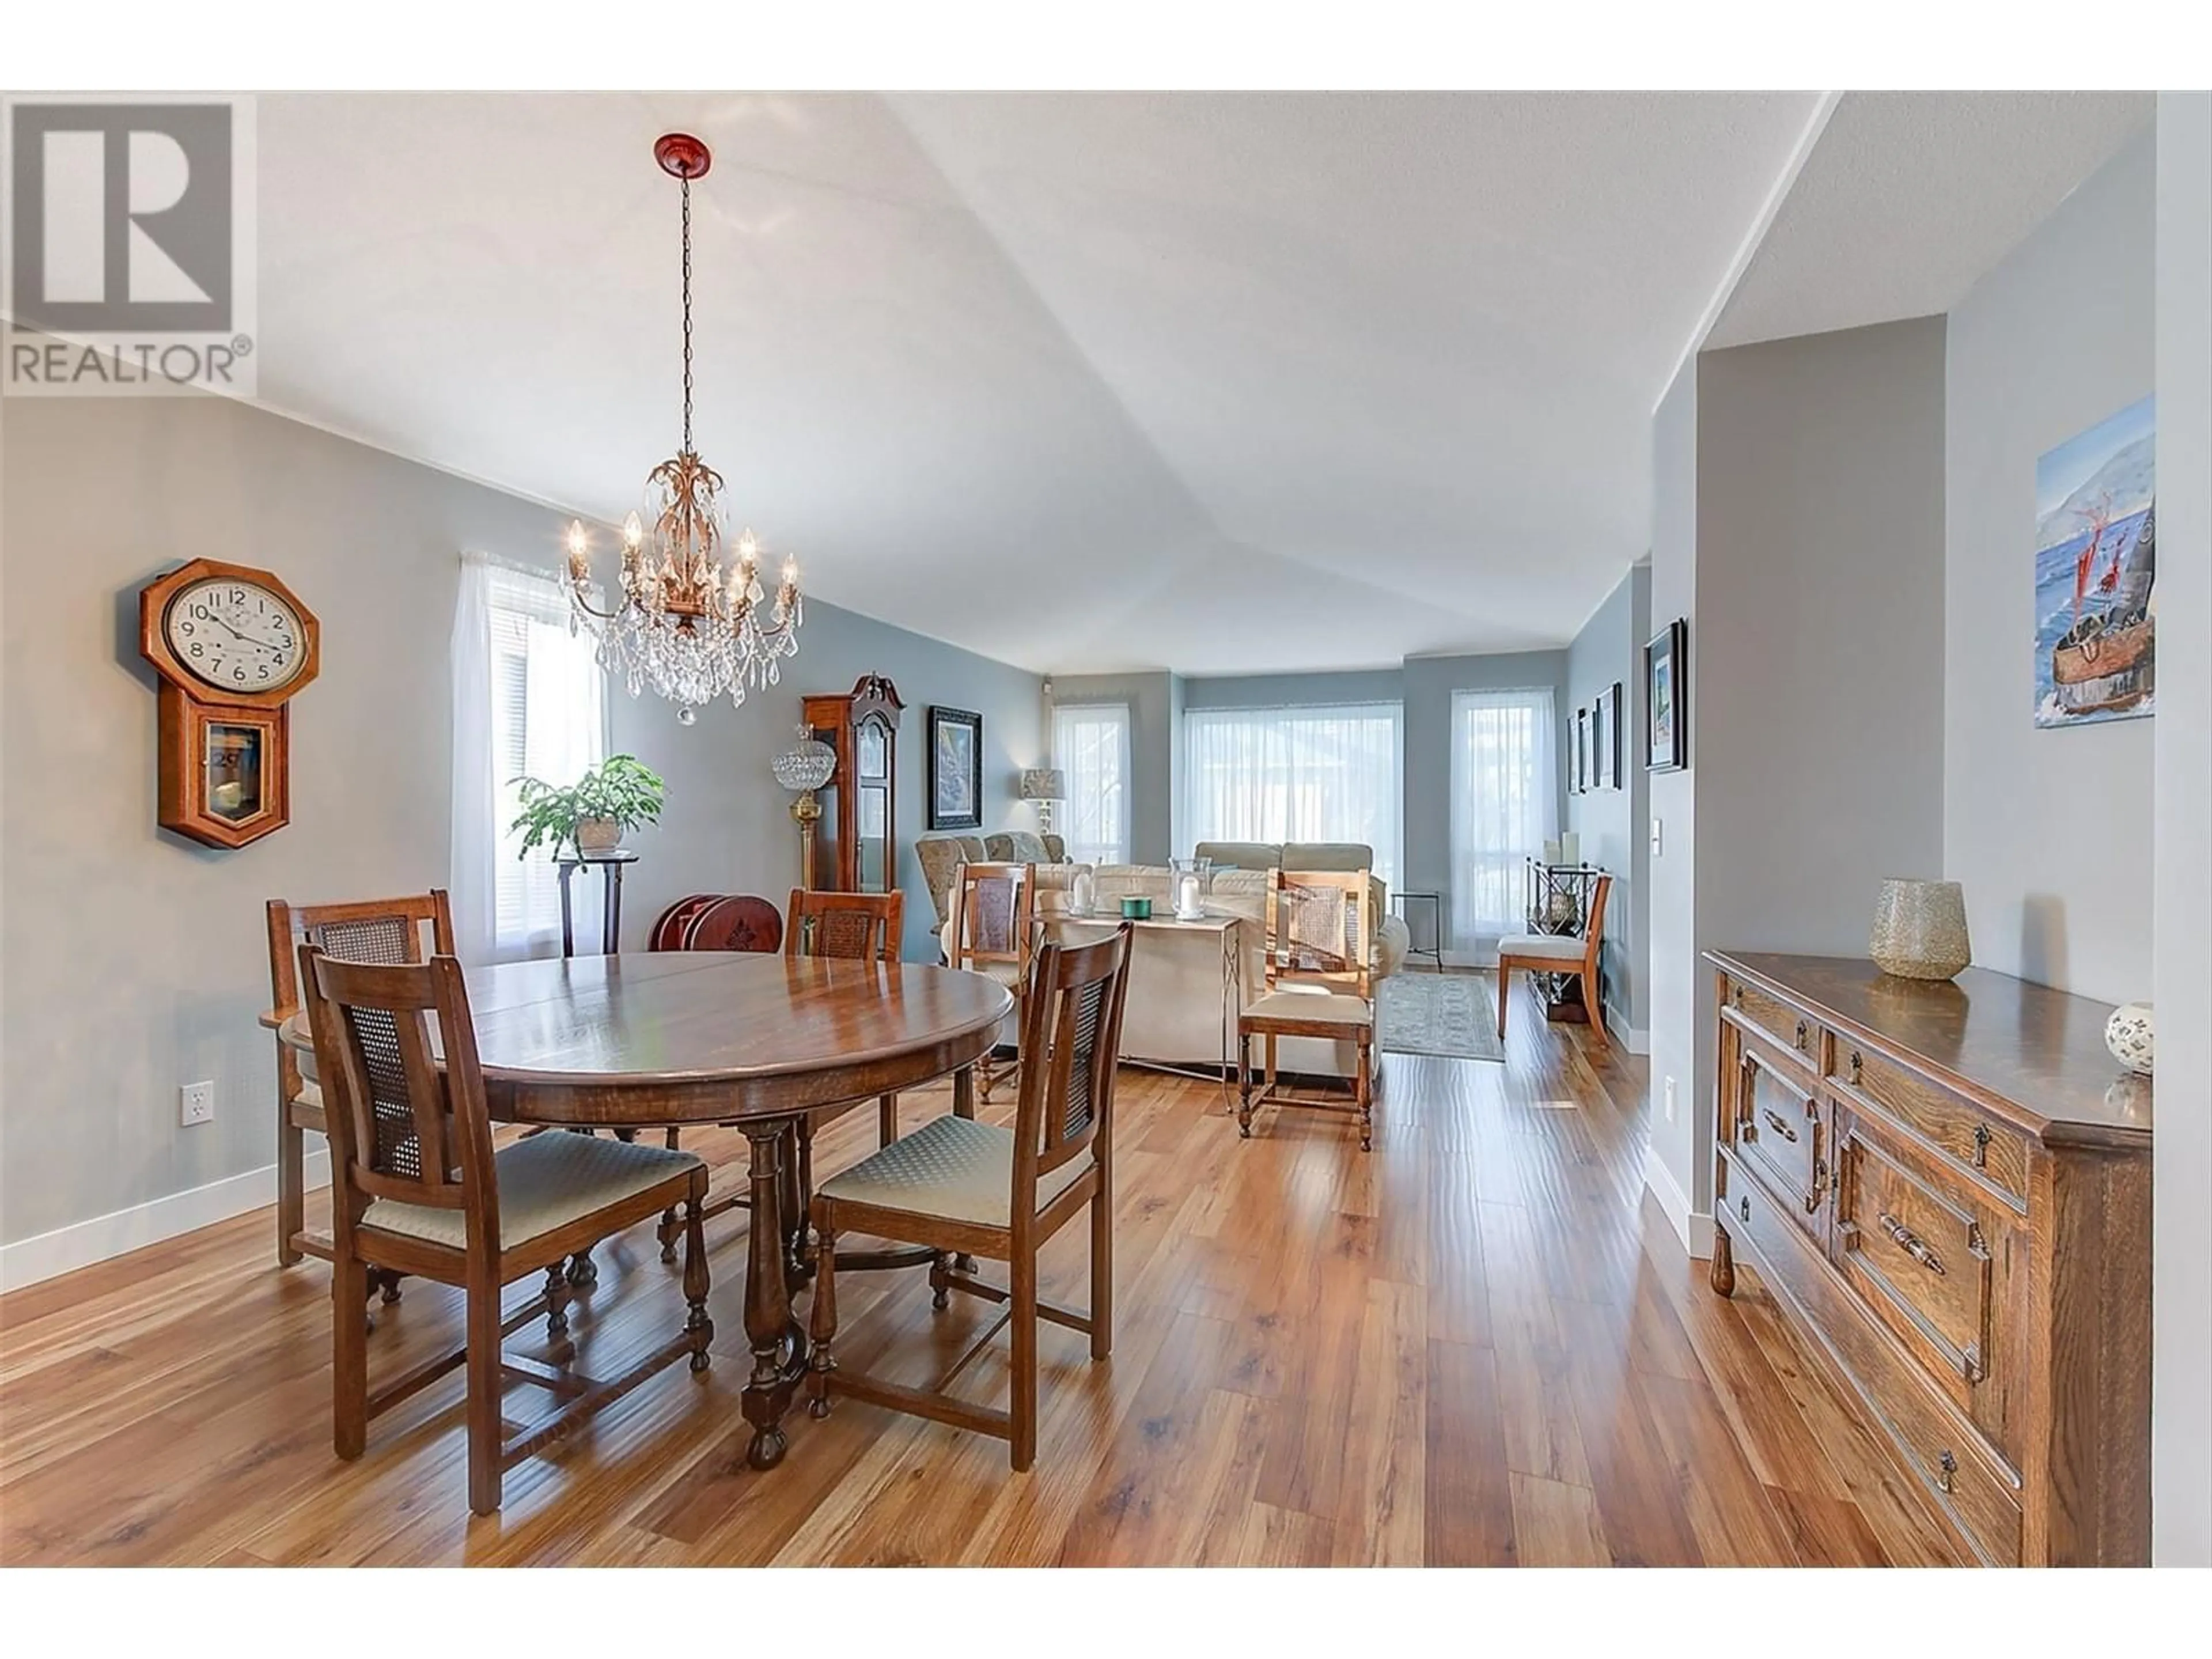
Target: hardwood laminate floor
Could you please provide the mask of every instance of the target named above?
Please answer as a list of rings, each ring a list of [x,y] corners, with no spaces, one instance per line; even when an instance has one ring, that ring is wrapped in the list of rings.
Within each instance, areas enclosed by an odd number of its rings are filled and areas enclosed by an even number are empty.
[[[1241,1143],[1218,1087],[1126,1070],[1117,1100],[1116,1339],[1111,1361],[1091,1364],[1080,1334],[1043,1327],[1037,1467],[1013,1476],[1002,1443],[846,1401],[823,1423],[793,1413],[786,1462],[763,1475],[744,1466],[742,1212],[712,1224],[715,1365],[702,1380],[666,1370],[508,1480],[503,1514],[474,1518],[465,1504],[460,1379],[440,1382],[373,1424],[367,1455],[346,1465],[330,1449],[327,1269],[275,1267],[266,1210],[0,1298],[0,1563],[32,1564],[811,1563],[1431,1565],[1941,1564],[1955,1559],[1913,1489],[1798,1346],[1748,1267],[1732,1301],[1714,1297],[1643,1185],[1644,1062],[1619,1049],[1595,1059],[1581,1029],[1544,1025],[1517,996],[1506,1065],[1390,1056],[1370,1155],[1341,1115],[1269,1111]],[[969,1357],[993,1311],[967,1297],[935,1314],[921,1274],[841,1274],[842,1361],[919,1384],[959,1368],[956,1391],[993,1399],[1006,1377],[1003,1333]],[[681,1291],[644,1229],[601,1249],[599,1284],[571,1310],[575,1363],[602,1376],[681,1324]],[[412,1280],[369,1339],[372,1375],[459,1341],[459,1293]],[[1044,1293],[1085,1304],[1085,1228],[1071,1225],[1046,1252]],[[826,1174],[873,1146],[874,1112],[861,1110],[823,1134],[817,1167]],[[686,1135],[730,1180],[743,1169],[740,1135]],[[543,1392],[518,1385],[506,1401],[517,1423],[550,1408]],[[950,1105],[943,1089],[908,1097],[909,1127]],[[537,1324],[510,1347],[547,1356]]]

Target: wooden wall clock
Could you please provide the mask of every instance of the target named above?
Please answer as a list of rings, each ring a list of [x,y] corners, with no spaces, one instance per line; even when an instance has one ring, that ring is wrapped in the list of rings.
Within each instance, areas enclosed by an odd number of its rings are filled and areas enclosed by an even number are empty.
[[[319,669],[319,622],[283,582],[268,571],[198,558],[149,584],[141,592],[141,651],[160,676],[158,820],[161,826],[211,847],[241,848],[289,823],[289,700],[315,678]]]

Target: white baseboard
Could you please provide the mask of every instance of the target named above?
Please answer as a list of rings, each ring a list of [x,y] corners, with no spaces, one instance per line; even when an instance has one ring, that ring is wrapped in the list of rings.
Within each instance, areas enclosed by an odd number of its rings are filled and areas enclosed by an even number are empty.
[[[1650,1053],[1650,1036],[1647,1030],[1633,1027],[1618,1008],[1608,1005],[1607,1011],[1608,1032],[1613,1039],[1633,1054],[1646,1055]]]
[[[276,1195],[276,1166],[272,1164],[0,1247],[0,1292],[19,1289],[273,1204]],[[310,1190],[329,1184],[328,1150],[319,1150],[304,1159],[305,1186]]]
[[[1713,1217],[1692,1211],[1690,1202],[1656,1148],[1647,1148],[1644,1183],[1658,1200],[1692,1258],[1709,1259],[1712,1254],[1714,1233]]]

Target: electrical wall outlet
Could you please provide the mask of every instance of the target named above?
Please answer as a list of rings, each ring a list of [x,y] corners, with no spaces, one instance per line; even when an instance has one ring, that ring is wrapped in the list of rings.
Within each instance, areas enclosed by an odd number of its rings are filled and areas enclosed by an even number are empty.
[[[211,1122],[215,1116],[215,1084],[211,1081],[202,1081],[182,1085],[179,1090],[179,1121],[182,1126],[190,1126]]]
[[[1673,1076],[1667,1076],[1663,1082],[1663,1110],[1665,1121],[1671,1124],[1676,1120],[1676,1080]]]

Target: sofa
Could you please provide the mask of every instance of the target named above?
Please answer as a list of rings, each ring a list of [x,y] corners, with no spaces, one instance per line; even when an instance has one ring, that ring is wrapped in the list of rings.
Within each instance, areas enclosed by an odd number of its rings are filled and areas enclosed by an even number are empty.
[[[1223,1047],[1222,955],[1217,934],[1139,928],[1123,1027],[1123,1054],[1128,1059],[1191,1067],[1218,1066]],[[1278,866],[1289,870],[1355,870],[1371,866],[1372,851],[1363,845],[1293,843],[1285,847],[1240,844],[1243,860],[1216,871],[1205,903],[1209,914],[1235,914],[1247,920],[1238,932],[1237,970],[1243,1001],[1249,1004],[1264,993],[1266,898],[1269,871]],[[1164,866],[1101,866],[1094,872],[1099,922],[1109,924],[1123,896],[1150,896],[1156,915],[1172,912],[1171,872]],[[1356,1048],[1349,1042],[1299,1037],[1279,1042],[1279,1063],[1285,1072],[1346,1079],[1353,1074]],[[1410,937],[1403,921],[1388,914],[1386,887],[1378,878],[1372,883],[1376,928],[1370,951],[1370,970],[1377,981],[1401,970]],[[1224,843],[1201,844],[1200,855],[1220,858]],[[1059,908],[1047,899],[1041,880],[1040,913],[1049,916]]]
[[[962,863],[990,861],[1017,862],[1039,866],[1039,890],[1058,890],[1071,883],[1075,866],[1066,865],[1064,838],[1055,834],[1042,835],[1025,831],[1003,831],[987,836],[957,833],[932,833],[917,837],[914,848],[937,913],[932,933],[939,933],[948,919],[950,898],[954,876]]]

